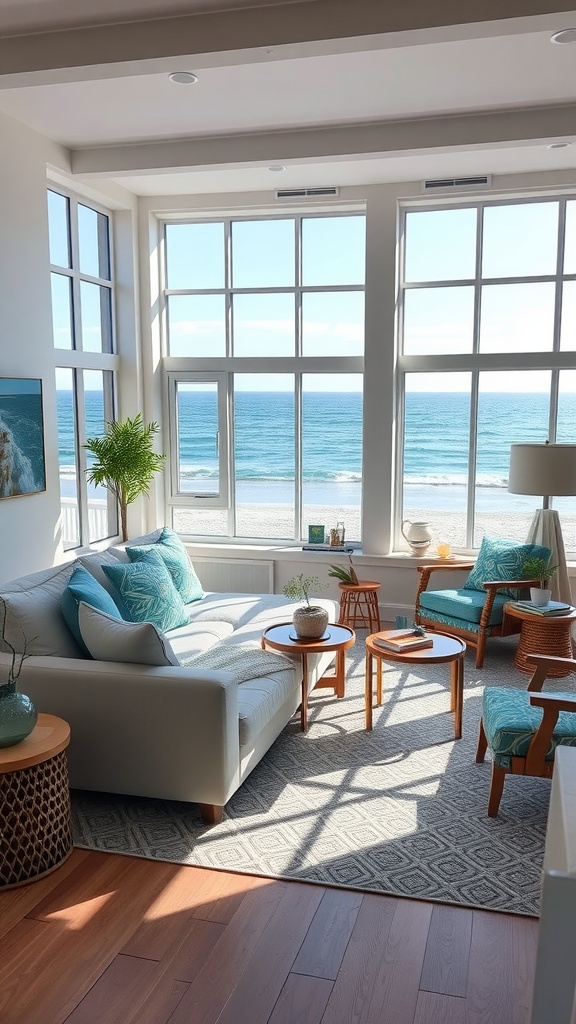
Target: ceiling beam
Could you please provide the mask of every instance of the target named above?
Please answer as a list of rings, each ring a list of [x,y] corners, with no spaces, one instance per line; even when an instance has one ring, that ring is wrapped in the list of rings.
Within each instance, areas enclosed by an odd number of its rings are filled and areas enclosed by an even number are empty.
[[[316,127],[305,130],[271,132],[177,140],[171,139],[149,143],[79,149],[72,151],[72,173],[96,176],[132,174],[204,168],[255,166],[277,162],[285,164],[310,161],[392,155],[396,156],[419,152],[441,152],[454,148],[536,144],[559,138],[570,139],[576,137],[576,103],[551,107],[541,107],[465,115],[394,121],[373,122],[346,126]]]
[[[461,0],[404,0],[403,4],[369,0],[306,0],[298,3],[288,3],[179,16],[16,35],[0,35],[0,88],[4,88],[156,73],[174,68],[175,59],[190,69],[354,51],[456,39],[484,37],[512,33],[556,30],[576,24],[576,11],[564,8],[559,0],[486,0],[481,4],[462,4]]]

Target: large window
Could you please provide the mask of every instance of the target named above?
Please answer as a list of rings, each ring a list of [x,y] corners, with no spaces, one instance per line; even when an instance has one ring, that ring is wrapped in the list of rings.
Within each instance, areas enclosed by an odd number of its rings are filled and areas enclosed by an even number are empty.
[[[324,525],[327,530],[343,519],[349,540],[360,540],[362,452],[362,393],[364,354],[365,219],[364,212],[229,219],[165,224],[165,325],[171,441],[170,503],[173,528],[187,535],[267,540],[307,540],[307,525]]]
[[[398,520],[429,520],[438,538],[461,548],[477,547],[484,533],[524,540],[535,509],[542,504],[538,498],[507,493],[510,444],[518,442],[575,441],[576,405],[576,337],[576,201],[556,199],[468,204],[458,207],[404,209],[401,236],[399,392],[403,409],[399,454]],[[576,520],[572,503],[561,499],[553,503],[561,513],[566,546],[576,551]]]
[[[117,511],[115,503],[106,489],[88,486],[86,480],[87,457],[83,446],[87,438],[104,434],[104,423],[114,417],[114,367],[112,321],[112,290],[110,220],[105,212],[92,208],[74,197],[48,189],[48,204],[53,330],[57,366],[56,379],[62,534],[63,548],[72,548],[103,539],[117,532]]]

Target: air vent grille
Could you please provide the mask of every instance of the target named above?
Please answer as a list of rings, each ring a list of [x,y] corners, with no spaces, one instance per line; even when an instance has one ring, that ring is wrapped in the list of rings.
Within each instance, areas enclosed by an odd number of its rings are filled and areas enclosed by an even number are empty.
[[[473,190],[481,188],[490,188],[492,185],[492,175],[479,175],[454,178],[429,179],[422,182],[421,188],[422,192],[432,192],[456,190]]]
[[[335,197],[339,195],[339,188],[335,187],[314,187],[310,188],[281,189],[276,191],[276,199],[281,200],[293,200],[310,198],[331,197]]]

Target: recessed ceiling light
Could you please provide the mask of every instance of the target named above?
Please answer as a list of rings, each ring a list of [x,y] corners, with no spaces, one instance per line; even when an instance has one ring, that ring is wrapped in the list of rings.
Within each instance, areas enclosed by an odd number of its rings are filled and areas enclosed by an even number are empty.
[[[554,150],[557,149],[561,149],[570,147],[571,143],[567,142],[556,142],[558,143],[547,144],[547,148]]]
[[[276,164],[278,165],[272,165],[268,167],[268,171],[275,173],[280,173],[286,170],[286,167],[283,165]]]
[[[576,28],[570,28],[561,30],[553,34],[550,41],[557,44],[571,44],[576,43]]]
[[[190,72],[184,71],[169,73],[169,80],[174,83],[181,84],[195,84],[198,80],[197,76]]]

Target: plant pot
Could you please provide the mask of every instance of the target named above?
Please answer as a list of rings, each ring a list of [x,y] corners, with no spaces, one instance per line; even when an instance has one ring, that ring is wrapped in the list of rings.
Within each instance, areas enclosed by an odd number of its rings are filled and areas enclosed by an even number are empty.
[[[536,606],[541,607],[547,605],[551,599],[551,590],[542,588],[530,587],[530,595],[532,603]]]
[[[37,712],[35,707],[27,696],[16,691],[16,685],[13,681],[0,686],[0,748],[16,745],[28,736],[35,727],[37,720]]]
[[[293,615],[293,624],[296,635],[301,638],[310,640],[320,638],[325,632],[329,618],[329,614],[324,608],[317,606],[306,606],[296,609]]]

